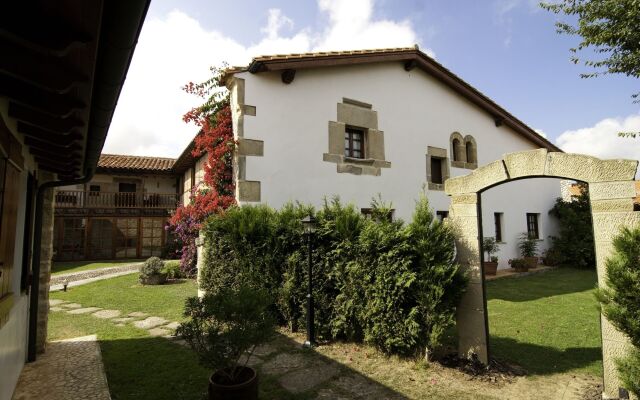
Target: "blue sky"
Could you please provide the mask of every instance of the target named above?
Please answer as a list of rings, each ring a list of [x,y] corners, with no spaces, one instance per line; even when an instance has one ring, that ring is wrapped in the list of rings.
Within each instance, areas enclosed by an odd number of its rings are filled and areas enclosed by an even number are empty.
[[[590,152],[599,156],[640,157],[640,145],[627,146],[610,132],[622,129],[640,129],[639,105],[632,102],[631,94],[639,90],[639,80],[622,76],[608,76],[592,79],[580,79],[579,74],[590,69],[571,63],[569,50],[579,38],[556,34],[554,23],[559,17],[541,9],[534,0],[453,0],[449,1],[387,0],[276,0],[272,1],[244,0],[217,2],[201,0],[153,0],[121,101],[125,106],[138,104],[156,90],[158,96],[176,91],[174,106],[184,108],[189,100],[180,98],[178,83],[206,77],[208,65],[224,60],[233,64],[273,49],[280,53],[335,47],[337,42],[330,38],[345,24],[363,25],[348,45],[358,49],[407,45],[409,40],[419,43],[421,49],[432,52],[438,61],[532,127],[544,132],[548,138],[570,151]],[[109,137],[105,151],[178,155],[178,148],[189,140],[193,132],[167,122],[158,127],[174,126],[173,131],[180,131],[180,140],[163,132],[168,138],[154,147],[142,143],[131,145],[131,129],[147,139],[159,135],[133,123],[133,112],[117,110],[114,122],[115,138]],[[197,55],[184,52],[179,43],[170,44],[178,36],[183,43],[193,37]],[[164,83],[169,85],[165,92],[156,86]],[[168,108],[163,115],[172,113]]]

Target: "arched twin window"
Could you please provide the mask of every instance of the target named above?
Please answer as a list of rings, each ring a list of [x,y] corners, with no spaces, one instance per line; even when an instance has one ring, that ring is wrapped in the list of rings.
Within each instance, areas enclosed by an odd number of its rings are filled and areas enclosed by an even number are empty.
[[[478,160],[477,157],[477,145],[475,140],[471,135],[463,136],[458,132],[452,133],[450,139],[452,167],[474,169],[477,167]]]

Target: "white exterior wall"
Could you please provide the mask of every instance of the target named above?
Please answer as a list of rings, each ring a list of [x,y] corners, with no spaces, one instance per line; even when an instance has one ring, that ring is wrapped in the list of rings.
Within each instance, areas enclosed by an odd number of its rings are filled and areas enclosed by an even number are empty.
[[[15,236],[15,245],[13,269],[11,273],[11,285],[14,296],[14,304],[10,312],[8,322],[0,330],[0,399],[11,399],[14,390],[26,359],[28,331],[29,296],[21,291],[20,283],[23,254],[24,231],[26,206],[27,183],[28,171],[35,169],[35,163],[24,145],[22,154],[25,158],[24,168],[20,175],[20,183],[21,187],[18,205],[18,212]]]
[[[245,80],[245,104],[256,107],[256,116],[244,116],[244,138],[264,141],[264,157],[246,156],[246,181],[261,181],[261,201],[277,208],[289,201],[299,201],[321,206],[323,198],[338,195],[345,202],[353,203],[359,208],[368,207],[372,198],[380,194],[385,202],[392,202],[397,217],[407,220],[411,218],[415,202],[426,183],[426,160],[427,146],[443,148],[450,154],[449,136],[454,132],[474,136],[478,149],[478,164],[483,165],[500,158],[504,153],[538,148],[507,126],[496,127],[491,116],[421,70],[405,71],[401,62],[370,65],[298,70],[291,84],[282,84],[279,73],[240,73],[235,76]],[[385,157],[391,164],[391,168],[382,168],[381,176],[357,175],[336,172],[336,164],[323,161],[323,153],[328,153],[328,122],[337,120],[336,110],[343,97],[369,103],[378,114],[378,129],[384,131]],[[516,236],[526,230],[526,212],[540,212],[541,252],[547,245],[547,236],[554,231],[547,214],[560,190],[558,181],[538,179],[511,183],[487,191],[483,197],[483,215],[485,236],[493,236],[493,212],[504,212],[504,244],[499,255],[501,268],[506,267],[508,258],[516,257]],[[448,210],[450,200],[443,191],[428,191],[427,195],[433,210]],[[451,177],[468,174],[470,170],[450,167]]]

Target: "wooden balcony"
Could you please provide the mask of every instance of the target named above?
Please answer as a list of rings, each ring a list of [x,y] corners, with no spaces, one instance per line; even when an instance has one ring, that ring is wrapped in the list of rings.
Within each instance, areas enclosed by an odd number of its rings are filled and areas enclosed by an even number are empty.
[[[166,209],[171,210],[175,209],[179,201],[179,195],[175,193],[139,193],[117,192],[106,192],[102,191],[98,192],[75,190],[57,190],[54,195],[56,208],[137,208]]]

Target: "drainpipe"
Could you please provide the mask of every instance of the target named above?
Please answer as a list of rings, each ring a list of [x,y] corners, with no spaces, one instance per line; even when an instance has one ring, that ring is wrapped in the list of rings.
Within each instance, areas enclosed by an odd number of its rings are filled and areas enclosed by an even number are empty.
[[[69,180],[62,180],[46,182],[38,186],[36,198],[36,204],[34,224],[33,256],[32,261],[32,274],[30,294],[29,328],[28,333],[28,347],[27,362],[32,362],[36,360],[36,348],[38,321],[40,278],[41,246],[43,229],[42,224],[43,217],[44,195],[46,190],[51,188],[70,185],[83,184],[91,180],[94,174],[94,169],[86,170],[85,177]]]

